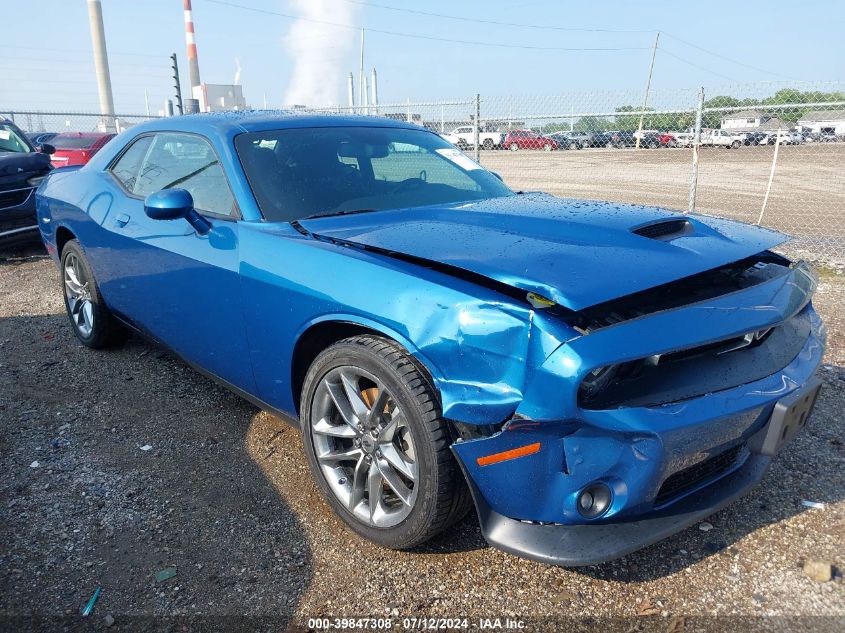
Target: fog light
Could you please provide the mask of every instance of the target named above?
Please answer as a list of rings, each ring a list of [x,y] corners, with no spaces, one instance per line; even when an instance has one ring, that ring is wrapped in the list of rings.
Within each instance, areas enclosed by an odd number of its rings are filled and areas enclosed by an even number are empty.
[[[580,514],[586,518],[596,518],[602,515],[609,509],[612,499],[612,494],[608,486],[602,483],[596,482],[585,487],[579,494],[577,498],[577,508]]]

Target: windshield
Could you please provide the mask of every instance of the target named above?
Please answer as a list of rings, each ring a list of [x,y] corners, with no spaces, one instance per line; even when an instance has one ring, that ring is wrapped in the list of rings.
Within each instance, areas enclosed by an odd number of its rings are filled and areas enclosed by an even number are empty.
[[[236,148],[247,177],[263,215],[268,221],[290,221],[317,215],[330,215],[363,210],[371,211],[468,201],[514,195],[501,181],[437,135],[426,131],[396,128],[330,127],[323,128],[289,129],[242,134],[235,139]]]
[[[0,123],[0,152],[13,152],[26,153],[33,152],[34,150],[20,132],[15,128],[5,123]]]

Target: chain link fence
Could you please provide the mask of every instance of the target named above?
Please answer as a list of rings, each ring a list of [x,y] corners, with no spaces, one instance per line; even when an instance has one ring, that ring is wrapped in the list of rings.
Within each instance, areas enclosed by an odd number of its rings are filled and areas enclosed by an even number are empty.
[[[90,133],[94,132],[109,133],[119,133],[137,124],[160,117],[151,115],[135,114],[126,114],[104,115],[87,112],[70,112],[22,111],[4,110],[0,109],[0,116],[11,120],[26,133],[31,137],[49,133],[53,134],[70,133]]]

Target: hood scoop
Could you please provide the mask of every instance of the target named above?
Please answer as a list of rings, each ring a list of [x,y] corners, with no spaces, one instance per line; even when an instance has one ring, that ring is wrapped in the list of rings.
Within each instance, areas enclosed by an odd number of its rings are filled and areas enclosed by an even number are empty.
[[[650,239],[661,240],[669,240],[689,234],[693,231],[693,226],[687,219],[677,218],[670,219],[644,225],[632,230],[633,233]]]

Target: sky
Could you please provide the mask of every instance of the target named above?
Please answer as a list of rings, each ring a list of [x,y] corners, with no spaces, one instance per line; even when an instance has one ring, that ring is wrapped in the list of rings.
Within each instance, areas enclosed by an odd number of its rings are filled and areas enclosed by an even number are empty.
[[[661,31],[652,82],[654,99],[704,85],[713,94],[741,93],[766,81],[780,85],[845,79],[845,3],[841,0],[803,0],[800,4],[784,0],[633,1],[505,0],[192,0],[201,77],[206,83],[232,83],[238,69],[248,105],[277,108],[296,103],[311,105],[346,104],[346,78],[351,70],[358,81],[361,28],[365,29],[365,66],[378,69],[380,103],[465,99],[481,92],[488,99],[518,95],[592,94],[590,107],[599,108],[607,93],[607,102],[634,101],[643,93],[656,32]],[[0,43],[0,110],[97,111],[98,104],[86,0],[0,0],[7,27]],[[126,114],[145,112],[145,90],[153,115],[172,94],[169,55],[178,54],[184,92],[188,80],[182,0],[102,0],[116,112]]]

